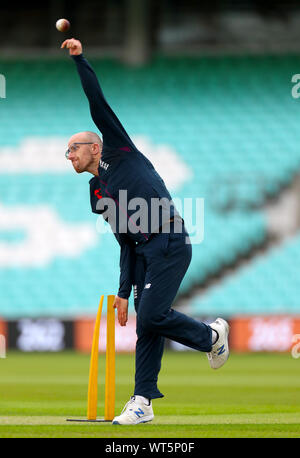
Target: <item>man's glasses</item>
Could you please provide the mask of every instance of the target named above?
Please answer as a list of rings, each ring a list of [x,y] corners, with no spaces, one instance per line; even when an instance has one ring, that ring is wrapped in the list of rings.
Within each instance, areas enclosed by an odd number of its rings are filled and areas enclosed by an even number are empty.
[[[65,156],[68,160],[70,152],[75,152],[79,147],[76,145],[89,144],[93,144],[93,142],[76,142],[74,143],[69,147],[65,153]]]

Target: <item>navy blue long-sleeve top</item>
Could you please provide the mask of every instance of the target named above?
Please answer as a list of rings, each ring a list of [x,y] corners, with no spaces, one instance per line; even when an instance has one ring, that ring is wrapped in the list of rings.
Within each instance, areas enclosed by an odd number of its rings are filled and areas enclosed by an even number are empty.
[[[92,118],[95,124],[102,134],[103,146],[98,171],[99,175],[90,180],[90,196],[92,211],[103,215],[110,224],[121,249],[120,260],[120,282],[118,296],[127,299],[130,295],[134,279],[135,247],[136,243],[147,243],[152,233],[158,232],[159,228],[168,220],[178,214],[170,195],[162,179],[155,170],[152,164],[135,146],[117,117],[105,99],[96,75],[89,63],[82,54],[77,56],[72,56],[76,64],[83,89],[88,99]],[[109,198],[115,204],[116,212],[108,218],[105,203],[108,199],[104,198]],[[151,202],[153,198],[160,199],[159,212],[151,212]],[[127,201],[120,197],[120,191],[125,192]],[[142,198],[145,205],[139,205],[137,198]],[[139,209],[141,218],[137,219]],[[141,224],[141,220],[148,223]]]

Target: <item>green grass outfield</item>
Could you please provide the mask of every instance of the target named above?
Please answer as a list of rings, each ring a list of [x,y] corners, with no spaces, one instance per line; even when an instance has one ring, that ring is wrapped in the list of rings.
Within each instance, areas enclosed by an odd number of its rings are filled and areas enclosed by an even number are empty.
[[[195,352],[181,353],[165,352],[158,386],[166,397],[153,401],[155,419],[151,423],[128,427],[114,426],[109,423],[98,424],[66,422],[67,418],[85,418],[86,408],[89,356],[73,352],[47,354],[8,352],[6,359],[0,359],[0,438],[18,437],[87,438],[91,437],[138,438],[289,438],[300,437],[300,359],[293,359],[290,354],[232,354],[226,365],[218,371],[210,370],[206,355]],[[118,354],[116,358],[116,413],[120,412],[133,390],[134,355]],[[104,356],[100,354],[99,373],[99,418],[104,414],[104,388],[103,384]]]

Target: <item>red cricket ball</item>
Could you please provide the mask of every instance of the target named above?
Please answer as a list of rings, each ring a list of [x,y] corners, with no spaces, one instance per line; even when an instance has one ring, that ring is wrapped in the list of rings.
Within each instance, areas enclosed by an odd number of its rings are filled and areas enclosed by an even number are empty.
[[[61,32],[65,32],[69,30],[70,26],[70,22],[66,19],[62,19],[64,18],[57,20],[56,25],[57,30]]]

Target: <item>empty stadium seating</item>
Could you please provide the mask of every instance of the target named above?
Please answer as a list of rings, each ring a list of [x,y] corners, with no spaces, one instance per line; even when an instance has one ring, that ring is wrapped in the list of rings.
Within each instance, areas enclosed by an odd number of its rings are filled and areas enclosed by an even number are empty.
[[[197,315],[206,314],[227,316],[238,315],[246,315],[299,314],[299,278],[300,236],[294,239],[285,241],[283,245],[275,247],[265,256],[261,255],[226,278],[219,284],[217,283],[203,295],[196,296],[190,303],[191,310]]]
[[[299,57],[262,57],[158,58],[143,68],[128,68],[112,60],[90,60],[100,79],[106,96],[131,136],[146,139],[158,150],[163,145],[171,148],[190,172],[188,177],[170,190],[174,198],[204,198],[204,237],[202,242],[193,245],[193,258],[187,275],[182,284],[181,292],[186,292],[195,284],[204,284],[205,280],[264,242],[267,236],[266,222],[261,207],[268,197],[276,195],[282,187],[290,183],[300,166],[297,117],[300,103],[291,97],[291,76],[300,67]],[[39,249],[38,241],[29,248],[37,252],[26,264],[26,253],[22,254],[24,262],[3,261],[0,267],[0,287],[2,292],[0,300],[0,316],[11,318],[19,316],[65,316],[94,314],[100,294],[116,293],[118,287],[119,269],[118,265],[119,249],[112,234],[98,234],[96,230],[97,217],[90,212],[87,174],[76,176],[58,159],[58,146],[62,157],[68,137],[78,131],[95,129],[71,59],[36,61],[0,61],[0,68],[7,80],[7,98],[0,100],[0,207],[6,220],[23,218],[21,226],[0,222],[0,259],[2,250],[13,258],[19,245],[26,240],[27,231],[38,223],[44,236]],[[190,313],[210,313],[223,308],[226,312],[239,311],[229,300],[230,287],[226,296],[216,290],[211,299],[196,299]],[[243,304],[253,304],[252,295],[243,295]],[[14,155],[14,161],[1,162],[4,155]],[[272,310],[272,301],[267,297],[265,303],[266,310]],[[74,232],[73,242],[68,242],[67,232]],[[169,172],[167,167],[160,172],[165,180]],[[82,245],[76,247],[76,233]],[[53,229],[47,233],[46,226],[51,223]]]

